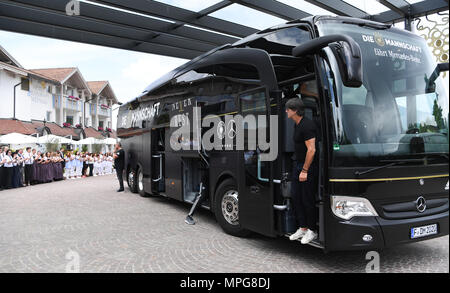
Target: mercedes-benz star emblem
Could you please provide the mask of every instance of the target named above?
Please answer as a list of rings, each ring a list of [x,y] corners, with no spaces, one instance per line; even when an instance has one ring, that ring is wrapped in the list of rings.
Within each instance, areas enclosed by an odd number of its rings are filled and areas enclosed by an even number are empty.
[[[425,211],[427,206],[426,205],[426,201],[424,197],[420,196],[416,201],[416,207],[419,212],[422,213]]]

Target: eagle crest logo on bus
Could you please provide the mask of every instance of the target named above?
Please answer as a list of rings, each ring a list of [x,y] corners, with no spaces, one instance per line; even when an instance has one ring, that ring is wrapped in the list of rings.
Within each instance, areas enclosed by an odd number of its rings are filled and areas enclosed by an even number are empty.
[[[201,107],[193,107],[192,112],[182,113],[173,116],[170,120],[170,127],[177,129],[171,134],[170,141],[171,149],[176,151],[183,150],[194,150],[199,151],[203,149],[207,151],[216,150],[251,150],[259,152],[259,159],[262,161],[271,161],[275,160],[278,154],[278,134],[276,130],[278,129],[278,115],[270,115],[269,122],[266,115],[224,115],[223,119],[216,115],[208,115],[202,118]],[[268,121],[272,131],[268,134],[265,126]]]
[[[374,34],[375,41],[379,46],[384,47],[386,43],[385,42],[384,38],[383,37],[380,33],[376,32]]]

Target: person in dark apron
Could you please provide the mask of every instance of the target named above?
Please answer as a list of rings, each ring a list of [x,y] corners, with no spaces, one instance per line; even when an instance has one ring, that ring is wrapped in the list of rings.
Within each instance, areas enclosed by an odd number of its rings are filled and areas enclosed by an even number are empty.
[[[5,147],[1,147],[0,152],[0,191],[4,189],[5,188],[5,184],[4,184],[6,173],[5,175],[4,167],[5,169],[4,164],[6,161],[5,157],[6,155],[5,151]]]
[[[40,153],[38,153],[38,156],[36,162],[36,183],[43,183],[43,155]]]
[[[19,167],[20,163],[21,163],[20,158],[17,152],[16,152],[14,153],[13,154],[13,165],[12,184],[12,188],[18,188],[20,185],[20,171]]]
[[[14,186],[12,185],[13,173],[13,159],[11,150],[7,150],[6,154],[4,157],[4,179],[5,189],[10,189]]]

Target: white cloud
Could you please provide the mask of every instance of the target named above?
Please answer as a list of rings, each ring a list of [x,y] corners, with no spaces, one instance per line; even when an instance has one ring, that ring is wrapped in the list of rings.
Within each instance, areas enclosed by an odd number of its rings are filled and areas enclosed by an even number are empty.
[[[210,15],[211,16],[232,22],[251,27],[262,30],[275,25],[281,24],[286,22],[286,20],[252,9],[242,5],[238,4],[233,4],[229,6],[215,12]]]
[[[122,70],[122,76],[127,79],[131,79],[137,82],[142,82],[148,84],[160,77],[169,71],[187,62],[187,60],[183,59],[174,58],[166,57],[155,55],[145,55],[139,57],[135,62],[131,63]]]

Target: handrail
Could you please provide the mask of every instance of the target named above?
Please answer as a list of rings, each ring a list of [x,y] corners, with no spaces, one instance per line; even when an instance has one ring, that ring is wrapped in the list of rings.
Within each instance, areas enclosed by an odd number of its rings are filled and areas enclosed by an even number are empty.
[[[159,158],[160,160],[160,167],[159,178],[155,179],[152,179],[153,182],[159,182],[162,178],[162,154],[157,154],[159,155],[152,155],[152,158]]]

